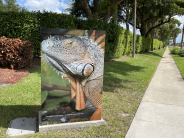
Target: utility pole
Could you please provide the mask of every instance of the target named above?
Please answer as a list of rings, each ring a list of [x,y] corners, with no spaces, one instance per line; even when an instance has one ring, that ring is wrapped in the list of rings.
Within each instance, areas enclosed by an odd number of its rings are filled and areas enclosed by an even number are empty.
[[[183,23],[182,35],[181,46],[181,50],[183,46],[183,41],[184,29],[184,25]]]
[[[135,58],[135,52],[136,38],[136,13],[137,1],[135,0],[134,5],[134,23],[133,36],[133,56],[131,57]]]

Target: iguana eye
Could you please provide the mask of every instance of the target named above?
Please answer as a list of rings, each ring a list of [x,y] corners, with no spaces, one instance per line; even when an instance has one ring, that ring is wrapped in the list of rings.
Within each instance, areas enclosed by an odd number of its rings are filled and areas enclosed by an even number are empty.
[[[63,44],[64,47],[69,49],[73,48],[76,44],[76,41],[72,39],[68,39],[64,41]]]
[[[85,76],[88,76],[92,73],[94,69],[93,64],[88,64],[84,67],[83,72],[84,77]]]

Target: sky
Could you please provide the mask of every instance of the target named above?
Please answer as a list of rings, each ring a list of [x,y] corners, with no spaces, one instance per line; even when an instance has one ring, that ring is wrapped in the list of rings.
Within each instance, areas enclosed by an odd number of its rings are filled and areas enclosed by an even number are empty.
[[[16,4],[20,5],[21,7],[25,7],[24,6],[30,11],[35,11],[40,10],[42,12],[44,8],[47,11],[55,12],[59,13],[63,13],[70,14],[64,10],[70,7],[70,4],[72,0],[17,0]],[[177,19],[182,23],[184,23],[184,16],[173,16]],[[181,41],[182,34],[180,33],[177,38],[176,41],[176,43],[180,43]],[[140,35],[140,32],[138,28],[135,33]],[[133,32],[133,28],[130,24],[130,31]],[[125,24],[121,24],[122,27],[125,28],[126,28],[126,25]],[[183,26],[182,24],[178,27],[180,27],[181,30]],[[5,0],[3,0],[3,3],[5,3]]]

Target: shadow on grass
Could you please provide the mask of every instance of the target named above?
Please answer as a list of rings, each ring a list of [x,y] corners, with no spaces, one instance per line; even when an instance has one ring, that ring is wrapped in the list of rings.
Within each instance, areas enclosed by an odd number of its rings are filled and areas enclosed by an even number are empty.
[[[22,68],[17,69],[17,68],[13,70],[18,73],[20,72],[24,72],[35,73],[41,76],[41,66],[36,66],[38,67],[32,66],[24,68]],[[12,70],[10,67],[0,67],[3,69],[7,69]]]
[[[28,71],[30,73],[34,73],[38,75],[40,78],[41,76],[41,66],[36,67],[34,66],[30,66],[32,67],[28,67],[24,69],[19,69],[14,72],[21,72]]]
[[[105,63],[104,68],[104,88],[103,90],[107,92],[114,92],[113,89],[116,88],[129,88],[129,86],[131,87],[133,86],[127,85],[125,86],[124,84],[130,83],[128,84],[133,84],[134,82],[127,79],[123,79],[122,75],[123,76],[127,76],[130,75],[131,72],[139,72],[144,69],[144,67],[136,66],[130,64],[124,61],[123,62],[119,61],[115,61],[113,62],[109,62]]]
[[[152,51],[153,52],[143,53],[146,55],[150,55],[155,56],[162,57],[162,56]]]
[[[149,56],[151,59],[157,59],[161,57],[162,58],[164,58],[162,54],[161,56],[159,53],[152,52],[148,52],[148,53],[141,54],[141,57],[145,58]],[[157,51],[158,51],[158,50],[157,49]]]
[[[4,105],[0,105],[0,127],[8,128],[10,121],[16,118],[23,117],[36,117],[38,116],[38,112],[41,110],[41,106],[37,105],[6,105],[8,106]]]
[[[30,73],[35,73],[41,77],[41,66],[37,67],[29,67],[28,69]]]

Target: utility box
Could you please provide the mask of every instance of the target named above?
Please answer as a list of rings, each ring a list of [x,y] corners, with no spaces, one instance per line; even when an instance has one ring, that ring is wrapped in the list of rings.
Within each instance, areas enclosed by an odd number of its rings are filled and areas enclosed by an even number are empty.
[[[102,99],[103,83],[104,61],[105,39],[105,31],[87,30],[75,30],[52,28],[41,28],[41,70],[41,100],[42,104],[40,114],[40,126],[59,124],[63,124],[75,122],[81,122],[90,121],[101,120],[102,110]]]

